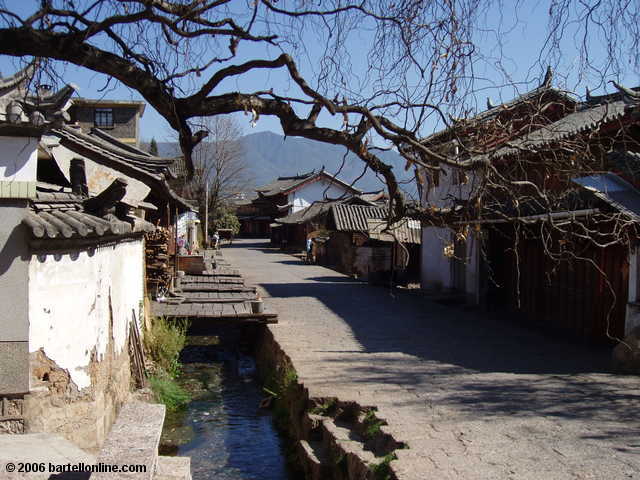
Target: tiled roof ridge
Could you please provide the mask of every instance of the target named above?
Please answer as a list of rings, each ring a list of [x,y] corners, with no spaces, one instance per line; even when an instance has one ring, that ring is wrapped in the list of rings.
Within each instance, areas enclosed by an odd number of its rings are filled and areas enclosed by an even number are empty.
[[[299,174],[292,176],[281,176],[276,179],[279,180],[296,180],[301,179],[299,180],[310,178],[311,176],[319,174],[322,170],[317,172],[316,173],[315,169],[303,174]]]
[[[162,179],[162,173],[157,173],[153,170],[158,170],[158,166],[149,164],[144,162],[137,162],[124,152],[118,152],[113,149],[105,148],[104,142],[98,142],[96,138],[86,134],[76,129],[64,126],[61,128],[52,130],[52,133],[59,135],[63,138],[80,145],[82,147],[87,148],[100,155],[107,160],[114,161],[133,170],[158,180]]]
[[[55,199],[48,195],[40,195],[32,201],[23,222],[31,231],[32,236],[36,239],[45,240],[57,239],[62,240],[76,239],[80,238],[97,240],[105,236],[124,236],[137,233],[144,233],[153,231],[155,227],[149,222],[137,217],[129,215],[126,219],[119,218],[112,214],[100,217],[85,211],[82,206],[81,197],[65,194],[69,196],[69,201],[65,202],[61,198]]]
[[[520,103],[523,103],[537,95],[543,95],[546,93],[552,93],[576,105],[580,102],[568,95],[570,92],[543,83],[537,87],[519,95],[508,101],[501,103],[479,112],[471,116],[460,121],[469,123],[477,121],[481,121],[494,114],[512,107]],[[447,132],[451,131],[454,125],[450,126],[435,132],[421,139],[421,143],[427,143],[443,135]]]
[[[0,92],[12,90],[30,78],[32,78],[34,73],[37,66],[37,61],[32,61],[24,68],[18,71],[12,75],[8,77],[0,77]]]
[[[92,130],[98,130],[99,134],[86,133],[78,129],[64,125],[61,129],[71,133],[87,141],[95,143],[97,146],[106,150],[110,153],[142,163],[148,164],[153,167],[163,167],[167,168],[174,162],[174,158],[155,157],[141,151],[137,152],[131,150],[139,150],[132,147],[128,148],[117,139],[109,135],[105,132],[99,129],[92,128]],[[119,146],[121,143],[123,147]]]
[[[126,151],[126,152],[137,156],[141,156],[151,162],[166,163],[172,164],[176,158],[154,156],[149,153],[142,150],[141,149],[125,143],[101,129],[97,127],[92,127],[88,136],[94,136],[113,145],[117,149]]]
[[[627,95],[625,92],[621,91],[595,96],[591,95],[590,91],[587,87],[585,98],[585,101],[581,102],[578,107],[580,109],[586,109],[607,103],[611,103],[620,101],[625,99]],[[638,86],[629,88],[629,90],[640,93],[640,86]]]

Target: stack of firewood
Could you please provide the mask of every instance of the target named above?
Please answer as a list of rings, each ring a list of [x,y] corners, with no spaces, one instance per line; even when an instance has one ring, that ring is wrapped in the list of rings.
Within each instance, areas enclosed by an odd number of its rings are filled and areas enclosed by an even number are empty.
[[[158,226],[155,231],[150,233],[145,234],[146,244],[146,259],[147,287],[150,292],[157,292],[162,289],[169,287],[171,279],[170,262],[169,263],[168,249],[169,233],[167,229]]]

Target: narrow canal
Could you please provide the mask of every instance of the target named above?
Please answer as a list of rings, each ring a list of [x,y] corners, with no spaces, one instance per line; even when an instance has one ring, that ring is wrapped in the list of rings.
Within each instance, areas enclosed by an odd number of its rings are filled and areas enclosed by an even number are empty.
[[[260,409],[260,403],[264,396],[257,377],[255,362],[251,354],[251,345],[243,341],[242,335],[235,332],[230,335],[192,335],[187,338],[187,344],[181,354],[183,373],[178,382],[190,393],[192,400],[184,410],[168,413],[165,421],[160,451],[163,455],[191,456],[192,475],[195,480],[207,479],[226,480],[301,480],[300,476],[292,472],[287,464],[284,441],[277,433],[273,424],[270,410]]]

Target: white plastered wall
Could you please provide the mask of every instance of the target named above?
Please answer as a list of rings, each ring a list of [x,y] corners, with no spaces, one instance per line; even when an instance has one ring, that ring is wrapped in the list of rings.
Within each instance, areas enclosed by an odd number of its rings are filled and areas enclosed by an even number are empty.
[[[138,316],[143,298],[143,257],[144,253],[143,240],[138,239],[69,254],[52,254],[33,256],[29,266],[29,351],[33,352],[42,348],[45,354],[60,367],[68,371],[73,381],[80,390],[92,384],[87,368],[94,348],[99,362],[103,357],[111,339],[117,355],[126,347],[129,324],[134,314]],[[110,338],[110,302],[113,316],[112,338]]]
[[[37,151],[38,139],[26,137],[2,137],[2,151],[0,155],[0,181],[36,181],[37,157]]]
[[[437,290],[450,288],[452,283],[450,259],[444,256],[444,247],[450,242],[451,236],[451,232],[449,229],[436,227],[423,227],[422,232],[421,265],[421,276],[422,288],[430,290]]]
[[[468,235],[467,246],[467,263],[465,272],[466,276],[465,287],[466,285],[467,302],[471,304],[479,304],[481,300],[480,297],[480,271],[481,249],[481,241],[475,233],[471,233]]]
[[[444,256],[444,247],[451,243],[453,230],[446,228],[423,226],[422,233],[421,260],[421,282],[424,289],[445,289],[453,287],[453,282],[450,259]],[[431,181],[423,188],[421,201],[422,207],[453,208],[456,204],[454,199],[465,200],[474,197],[482,179],[481,175],[468,171],[466,182],[460,183],[460,172],[456,169],[443,165],[437,186]],[[465,274],[465,288],[468,301],[472,303],[478,303],[480,299],[480,243],[474,234],[469,234],[467,242]]]
[[[335,199],[350,195],[348,190],[339,184],[333,183],[322,179],[306,185],[288,195],[288,203],[292,205],[290,213],[294,213],[310,206],[312,203],[328,199]]]

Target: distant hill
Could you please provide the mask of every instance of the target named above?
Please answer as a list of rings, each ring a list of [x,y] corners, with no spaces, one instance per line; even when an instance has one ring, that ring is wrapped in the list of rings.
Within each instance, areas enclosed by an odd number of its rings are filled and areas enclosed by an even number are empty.
[[[244,136],[241,140],[246,161],[250,168],[255,186],[265,185],[279,176],[293,175],[324,167],[330,173],[336,175],[342,180],[350,183],[363,174],[365,164],[351,152],[346,156],[342,170],[340,167],[346,152],[343,147],[297,137],[286,137],[270,132],[259,132]],[[412,171],[404,171],[404,161],[394,150],[379,153],[382,160],[394,167],[394,172],[400,180],[410,180],[414,177]],[[353,186],[363,191],[372,191],[381,189],[385,185],[369,169]],[[176,143],[158,143],[160,156],[175,156],[179,150]],[[415,195],[415,187],[411,182],[405,190],[411,195]]]

